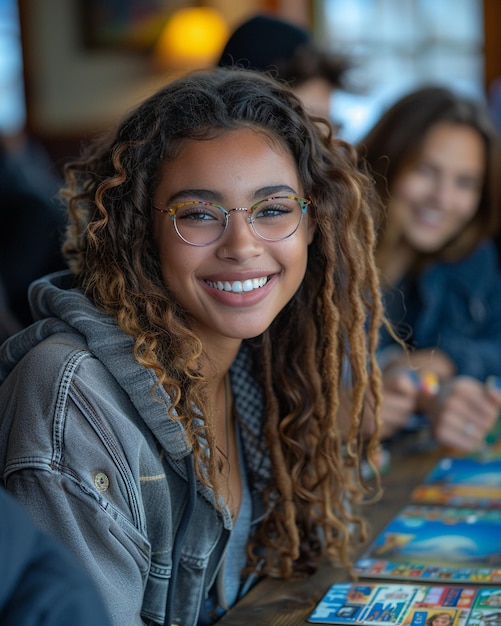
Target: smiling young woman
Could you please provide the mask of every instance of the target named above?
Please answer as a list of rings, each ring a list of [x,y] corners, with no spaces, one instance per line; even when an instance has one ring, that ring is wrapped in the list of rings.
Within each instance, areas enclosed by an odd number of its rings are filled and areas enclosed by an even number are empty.
[[[81,558],[97,582],[116,626],[143,623],[197,625],[212,623],[262,575],[289,576],[314,570],[323,554],[349,565],[350,546],[364,537],[364,520],[353,516],[353,505],[369,493],[360,473],[364,441],[364,399],[369,392],[379,407],[381,399],[375,349],[382,312],[373,248],[370,181],[358,167],[355,151],[313,120],[288,88],[261,74],[245,70],[221,69],[191,74],[169,84],[139,106],[109,136],[88,147],[81,159],[68,165],[64,191],[70,222],[64,249],[72,271],[46,277],[32,285],[31,300],[39,322],[5,344],[0,354],[0,467],[6,487],[20,498],[42,525],[57,533]],[[341,415],[341,388],[350,399],[349,415]],[[376,430],[368,445],[369,458],[378,444]]]

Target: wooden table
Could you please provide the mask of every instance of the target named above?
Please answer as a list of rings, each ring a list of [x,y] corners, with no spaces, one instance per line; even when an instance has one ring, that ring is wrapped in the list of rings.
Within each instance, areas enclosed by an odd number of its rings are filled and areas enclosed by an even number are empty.
[[[347,570],[324,563],[314,575],[305,579],[288,581],[272,579],[263,579],[218,622],[218,626],[245,626],[249,625],[268,626],[303,626],[308,624],[307,619],[322,596],[334,582],[350,582]],[[366,506],[363,510],[365,516],[369,521],[371,529],[370,541],[378,534],[403,506],[409,502],[412,489],[421,482],[425,475],[436,463],[440,455],[439,451],[414,451],[412,440],[403,440],[393,445],[391,452],[391,468],[382,478],[384,493],[381,501]],[[358,551],[357,557],[361,553],[367,544]]]

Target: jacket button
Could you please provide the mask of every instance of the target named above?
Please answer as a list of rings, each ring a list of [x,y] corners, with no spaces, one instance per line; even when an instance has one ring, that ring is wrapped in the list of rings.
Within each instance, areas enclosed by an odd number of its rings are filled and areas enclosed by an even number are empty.
[[[97,472],[94,476],[94,484],[95,486],[98,491],[103,492],[107,490],[109,486],[109,479],[107,475],[103,472]]]

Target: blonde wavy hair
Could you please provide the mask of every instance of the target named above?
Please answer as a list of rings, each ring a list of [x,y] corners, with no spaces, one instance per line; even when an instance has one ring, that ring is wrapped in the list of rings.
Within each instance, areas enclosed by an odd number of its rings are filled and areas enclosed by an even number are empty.
[[[373,184],[358,166],[354,148],[333,137],[328,123],[309,117],[291,90],[266,75],[238,69],[217,69],[189,74],[166,85],[129,114],[113,133],[89,145],[80,159],[67,164],[64,195],[70,219],[64,251],[80,288],[100,309],[116,317],[119,327],[135,340],[135,357],[142,366],[153,369],[172,400],[165,417],[183,421],[199,478],[217,490],[220,466],[211,425],[211,412],[200,367],[204,347],[190,326],[190,321],[163,282],[157,249],[152,234],[152,197],[157,186],[161,163],[174,158],[185,139],[205,140],[232,129],[254,128],[285,145],[293,156],[317,226],[302,287],[263,335],[248,342],[264,394],[263,441],[271,461],[271,477],[265,495],[268,511],[248,546],[250,568],[265,560],[261,572],[286,577],[296,572],[313,571],[324,553],[349,565],[351,545],[365,538],[365,522],[352,506],[375,495],[361,477],[360,466],[363,453],[371,459],[377,444],[377,430],[367,443],[363,436],[365,399],[371,396],[377,417],[381,402],[380,375],[375,358],[378,330],[383,318],[377,273],[373,257],[375,239],[372,218]],[[349,427],[343,432],[339,423],[341,388],[349,397]],[[203,407],[205,420],[201,427],[196,407]],[[207,455],[201,440],[206,440],[212,454]]]

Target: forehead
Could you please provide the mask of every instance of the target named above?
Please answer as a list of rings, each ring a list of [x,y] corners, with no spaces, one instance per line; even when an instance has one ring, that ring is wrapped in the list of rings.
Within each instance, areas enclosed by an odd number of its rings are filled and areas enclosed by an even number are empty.
[[[254,128],[239,128],[220,132],[203,139],[185,139],[178,145],[175,155],[165,161],[160,168],[159,186],[177,187],[181,189],[187,187],[212,189],[220,186],[243,185],[246,180],[251,186],[259,181],[266,184],[285,184],[299,186],[299,176],[296,162],[285,142],[276,135]]]
[[[477,130],[470,126],[464,124],[448,122],[440,122],[431,127],[425,135],[421,144],[420,157],[429,159],[442,161],[451,165],[475,170],[484,168],[485,150],[483,138]]]

